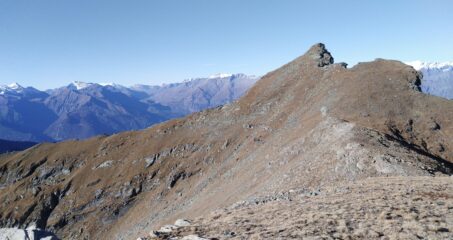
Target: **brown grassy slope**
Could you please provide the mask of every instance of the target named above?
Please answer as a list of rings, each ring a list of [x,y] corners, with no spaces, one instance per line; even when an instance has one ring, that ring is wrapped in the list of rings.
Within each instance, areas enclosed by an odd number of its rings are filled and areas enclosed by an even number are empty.
[[[31,223],[47,228],[66,238],[130,238],[159,224],[171,221],[180,216],[196,216],[249,197],[296,187],[315,187],[327,185],[333,182],[352,180],[375,176],[451,174],[453,157],[453,102],[425,95],[415,90],[419,75],[414,69],[399,62],[383,60],[360,64],[348,70],[340,64],[330,64],[331,57],[322,44],[317,44],[301,57],[263,77],[246,95],[237,102],[157,125],[147,130],[93,138],[86,141],[72,141],[55,144],[43,144],[20,153],[4,155],[0,158],[0,222],[2,226],[26,226]]]
[[[259,198],[252,201],[245,201],[228,208],[218,210],[191,221],[191,226],[182,227],[167,235],[167,239],[195,235],[208,239],[452,239],[453,213],[453,179],[449,177],[386,177],[366,179],[352,183],[331,186],[314,191],[310,191],[306,189],[295,189],[275,195]]]

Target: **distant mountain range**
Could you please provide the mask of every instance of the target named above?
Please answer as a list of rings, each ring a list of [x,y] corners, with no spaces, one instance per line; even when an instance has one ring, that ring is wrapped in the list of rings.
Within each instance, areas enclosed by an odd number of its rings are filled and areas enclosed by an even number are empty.
[[[4,140],[0,139],[0,154],[7,152],[20,151],[31,147],[37,144],[38,143],[33,142],[19,141],[12,141]]]
[[[16,83],[8,85],[0,85],[0,139],[19,141],[57,141],[69,139],[82,139],[101,134],[110,134],[122,131],[142,129],[169,119],[186,115],[190,113],[228,103],[242,96],[259,78],[240,74],[220,74],[204,78],[195,78],[179,83],[167,84],[160,86],[138,85],[130,87],[114,84],[103,84],[74,82],[64,87],[43,91],[30,87],[23,87]]]
[[[423,72],[423,78],[421,87],[423,92],[428,93],[432,95],[443,97],[449,99],[453,99],[453,62],[430,62],[415,61],[411,62],[407,62],[407,64],[413,66],[417,70]]]
[[[44,91],[40,91],[32,87],[23,87],[16,83],[8,85],[0,85],[0,139],[16,141],[31,141],[35,142],[50,141],[59,141],[69,139],[84,139],[95,135],[116,133],[121,131],[142,129],[163,121],[221,105],[234,101],[244,94],[259,78],[242,74],[218,74],[209,77],[189,79],[179,83],[165,84],[160,86],[136,85],[129,87],[111,83],[105,84],[74,82],[64,87]],[[413,61],[405,63],[424,73],[421,86],[423,92],[449,99],[453,99],[453,62],[440,63],[432,62]]]

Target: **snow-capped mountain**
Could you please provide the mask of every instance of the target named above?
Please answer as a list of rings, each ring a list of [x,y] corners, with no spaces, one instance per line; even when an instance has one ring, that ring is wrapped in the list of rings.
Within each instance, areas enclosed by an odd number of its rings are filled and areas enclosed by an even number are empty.
[[[416,70],[427,69],[440,69],[443,71],[449,71],[453,69],[453,62],[425,62],[418,60],[417,61],[407,62],[407,64],[413,66]]]
[[[421,71],[423,75],[421,87],[423,92],[434,95],[449,99],[453,99],[453,62],[432,62],[415,61],[411,62],[407,62],[407,64],[413,66],[416,70]]]
[[[0,90],[3,91],[19,91],[23,90],[23,87],[17,83],[11,83],[13,84],[5,85],[0,85]]]
[[[0,93],[1,95],[10,94],[19,94],[23,92],[25,88],[20,85],[17,83],[12,83],[8,85],[0,85]]]
[[[87,88],[91,86],[96,85],[95,83],[88,83],[79,81],[75,81],[71,83],[66,87],[69,88],[77,90],[81,90]]]
[[[0,96],[6,97],[10,97],[23,98],[23,97],[28,98],[34,98],[45,97],[47,94],[36,89],[32,87],[24,87],[17,83],[12,83],[8,85],[1,85],[0,83]]]
[[[117,88],[121,88],[124,86],[114,83],[90,83],[79,81],[75,81],[66,86],[66,88],[68,88],[78,90],[80,90],[94,86],[109,86]]]
[[[40,91],[30,87],[23,87],[18,84],[0,85],[0,139],[20,141],[56,141],[76,138],[81,139],[101,134],[110,134],[122,131],[140,129],[145,128],[153,124],[184,115],[230,102],[238,98],[257,81],[257,77],[240,74],[219,74],[204,78],[197,78],[178,83],[167,84],[160,86],[138,85],[127,87],[112,83],[88,83],[77,81],[66,86],[45,91]]]

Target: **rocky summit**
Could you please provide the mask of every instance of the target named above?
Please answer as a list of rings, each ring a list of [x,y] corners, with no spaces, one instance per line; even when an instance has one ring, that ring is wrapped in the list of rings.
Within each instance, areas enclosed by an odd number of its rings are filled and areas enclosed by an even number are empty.
[[[347,68],[345,63],[334,63],[334,58],[323,44],[315,44],[302,56],[262,77],[243,97],[232,103],[159,124],[148,129],[91,138],[87,140],[40,144],[21,152],[0,155],[0,226],[4,228],[33,226],[54,233],[61,239],[241,239],[284,239],[288,238],[339,239],[399,239],[406,238],[453,239],[453,177],[453,101],[420,93],[421,73],[399,61],[379,59]]]

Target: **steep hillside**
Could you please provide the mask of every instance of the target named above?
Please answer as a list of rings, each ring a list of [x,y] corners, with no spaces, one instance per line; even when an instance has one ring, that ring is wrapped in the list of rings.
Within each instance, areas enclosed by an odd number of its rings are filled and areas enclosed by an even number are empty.
[[[245,75],[246,74],[219,74],[204,78],[191,79],[181,83],[170,84],[161,86],[141,86],[139,85],[132,87],[132,89],[145,92],[149,95],[148,99],[169,107],[170,107],[175,114],[180,116],[225,104],[237,99],[243,95],[258,79],[257,77]]]
[[[334,64],[332,57],[323,44],[316,44],[302,56],[263,77],[237,102],[156,125],[146,130],[92,138],[85,141],[69,141],[56,144],[42,144],[26,151],[0,156],[0,223],[2,227],[35,225],[53,231],[65,239],[129,239],[144,234],[155,227],[182,217],[193,218],[246,199],[297,189],[314,189],[374,177],[403,176],[436,176],[451,175],[453,168],[453,102],[419,92],[420,75],[414,68],[397,61],[378,59],[372,62],[359,64],[349,69],[343,64]]]
[[[137,99],[129,97],[113,88],[97,85],[93,85],[85,88],[76,90],[68,88],[63,88],[55,91],[43,102],[46,106],[58,115],[58,119],[53,122],[46,129],[44,133],[53,139],[58,140],[62,140],[76,138],[84,139],[95,135],[116,133],[120,131],[142,129],[156,123],[161,122],[170,118],[169,109],[164,106],[152,103],[146,104]],[[148,110],[152,104],[158,109],[155,114]]]

